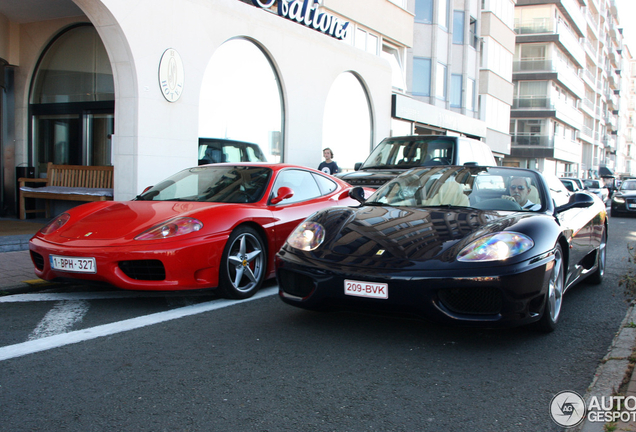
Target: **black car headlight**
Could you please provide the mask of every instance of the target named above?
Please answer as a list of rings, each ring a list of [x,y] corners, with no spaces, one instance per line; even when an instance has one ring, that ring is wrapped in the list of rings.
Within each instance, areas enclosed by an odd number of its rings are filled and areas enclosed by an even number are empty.
[[[320,224],[315,222],[305,221],[298,226],[290,235],[287,240],[287,243],[292,247],[300,250],[309,251],[315,250],[317,248],[323,243],[325,236],[325,232],[324,227]]]
[[[474,241],[464,248],[458,255],[457,260],[465,262],[477,262],[500,261],[510,258],[530,250],[534,245],[534,241],[524,234],[511,232],[500,232],[484,236]]]

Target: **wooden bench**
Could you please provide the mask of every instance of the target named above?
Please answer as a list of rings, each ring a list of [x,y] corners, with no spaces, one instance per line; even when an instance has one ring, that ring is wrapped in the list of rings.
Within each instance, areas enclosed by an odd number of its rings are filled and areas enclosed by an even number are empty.
[[[27,213],[45,212],[47,218],[51,218],[49,200],[90,201],[98,201],[113,200],[113,166],[107,166],[55,165],[49,161],[47,168],[47,178],[19,178],[20,212],[20,219],[25,219]],[[25,206],[25,198],[38,198],[47,200],[45,210],[33,209],[28,211]],[[28,187],[28,183],[39,184],[45,184],[40,187]]]

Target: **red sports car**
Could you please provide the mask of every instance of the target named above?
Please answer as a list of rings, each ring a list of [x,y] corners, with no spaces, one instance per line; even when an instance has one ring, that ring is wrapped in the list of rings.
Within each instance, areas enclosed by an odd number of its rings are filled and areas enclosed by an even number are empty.
[[[298,224],[314,212],[335,205],[358,205],[357,201],[349,198],[350,184],[312,169],[285,164],[245,163],[207,165],[186,169],[149,188],[130,202],[106,201],[88,203],[74,208],[56,217],[30,240],[29,248],[37,276],[45,280],[106,282],[122,289],[143,290],[181,290],[219,287],[229,298],[248,298],[257,291],[265,278],[273,277],[275,254]]]

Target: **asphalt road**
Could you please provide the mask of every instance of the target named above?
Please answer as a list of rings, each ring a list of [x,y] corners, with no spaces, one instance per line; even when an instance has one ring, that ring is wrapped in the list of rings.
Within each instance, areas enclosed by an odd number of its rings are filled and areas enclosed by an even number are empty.
[[[581,284],[566,293],[559,329],[548,336],[526,328],[487,330],[446,327],[409,319],[348,313],[312,313],[283,304],[275,294],[275,282],[269,282],[257,300],[229,303],[210,294],[140,295],[77,286],[31,295],[0,299],[0,431],[282,431],[559,431],[548,415],[550,399],[561,390],[572,390],[584,395],[629,306],[617,281],[635,265],[628,261],[627,244],[636,244],[636,218],[611,218],[606,279],[601,286]]]

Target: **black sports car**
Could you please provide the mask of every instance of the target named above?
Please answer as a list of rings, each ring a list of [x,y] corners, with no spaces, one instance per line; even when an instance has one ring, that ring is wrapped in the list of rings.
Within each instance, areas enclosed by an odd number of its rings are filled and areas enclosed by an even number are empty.
[[[636,180],[624,180],[621,184],[611,199],[611,216],[618,216],[630,214],[636,214]]]
[[[488,327],[509,326],[534,323],[542,330],[553,331],[560,316],[563,293],[586,276],[594,283],[600,283],[604,276],[608,221],[605,207],[599,198],[587,193],[570,194],[557,177],[543,175],[535,171],[515,168],[462,166],[441,166],[411,170],[388,182],[365,201],[358,187],[350,193],[362,203],[359,207],[335,207],[316,212],[295,229],[277,255],[277,274],[280,298],[286,303],[308,309],[339,308],[409,313],[440,322],[459,323]]]

